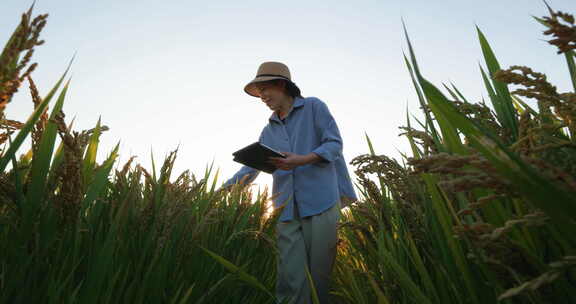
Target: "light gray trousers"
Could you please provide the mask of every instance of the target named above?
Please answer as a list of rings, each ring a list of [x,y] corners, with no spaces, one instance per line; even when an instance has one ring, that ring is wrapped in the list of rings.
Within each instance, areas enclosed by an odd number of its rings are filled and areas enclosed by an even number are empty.
[[[321,304],[329,304],[329,289],[330,275],[336,256],[337,234],[337,225],[340,215],[340,204],[338,201],[334,206],[320,214],[301,219],[295,206],[294,220],[285,222],[277,222],[277,244],[279,251],[278,269],[276,293],[278,303],[303,304],[312,303],[310,283],[306,274],[306,266],[309,270],[319,299]]]

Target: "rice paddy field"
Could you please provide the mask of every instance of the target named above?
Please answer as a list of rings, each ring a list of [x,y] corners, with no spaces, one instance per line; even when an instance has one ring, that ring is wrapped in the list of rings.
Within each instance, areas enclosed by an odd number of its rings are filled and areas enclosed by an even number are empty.
[[[541,23],[550,50],[566,58],[564,69],[575,90],[571,92],[558,92],[545,76],[525,66],[501,67],[486,35],[478,28],[478,40],[485,58],[480,71],[489,100],[478,102],[466,99],[454,85],[429,83],[417,60],[417,51],[406,32],[407,52],[404,59],[420,102],[423,120],[407,114],[403,134],[411,147],[400,161],[377,153],[367,136],[366,154],[351,159],[361,199],[344,210],[339,231],[338,256],[333,275],[333,294],[336,303],[471,303],[576,303],[576,28],[573,15],[550,10],[548,15],[533,21]],[[276,250],[274,230],[278,213],[268,214],[269,192],[234,186],[229,192],[218,189],[218,174],[210,168],[200,174],[172,172],[177,150],[148,171],[132,160],[118,164],[118,147],[98,163],[100,136],[111,136],[100,122],[90,130],[75,130],[73,122],[64,116],[66,93],[70,84],[66,71],[44,97],[40,96],[34,82],[33,51],[42,44],[41,34],[48,17],[27,11],[0,55],[0,291],[0,303],[274,303]],[[3,114],[15,94],[29,94],[34,110],[25,122],[11,120]]]

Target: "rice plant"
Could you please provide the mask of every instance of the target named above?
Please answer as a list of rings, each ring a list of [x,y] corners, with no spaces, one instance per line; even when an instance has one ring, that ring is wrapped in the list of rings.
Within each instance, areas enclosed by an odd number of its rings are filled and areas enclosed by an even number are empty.
[[[99,139],[108,128],[99,122],[90,130],[74,131],[62,111],[70,81],[65,72],[46,96],[41,98],[32,79],[32,73],[36,65],[29,63],[36,47],[41,45],[40,32],[46,22],[46,14],[33,18],[31,9],[23,15],[21,22],[1,54],[0,85],[3,106],[9,103],[23,81],[28,80],[34,108],[32,115],[25,123],[8,120],[1,111],[2,141],[4,145],[0,159],[0,303],[272,303],[273,297],[269,292],[274,284],[275,266],[274,244],[271,238],[275,217],[266,215],[268,196],[266,192],[258,193],[254,202],[251,189],[235,188],[226,193],[215,190],[216,182],[212,168],[208,168],[200,180],[187,171],[173,179],[172,172],[176,151],[168,155],[158,171],[153,159],[151,173],[130,159],[124,166],[116,166],[117,146],[101,164],[96,162]],[[232,274],[223,267],[224,263],[240,265]],[[32,139],[31,147],[27,150],[21,145],[29,135]],[[18,159],[15,154],[23,149],[24,153]]]
[[[407,126],[402,128],[412,148],[412,157],[405,156],[406,166],[385,156],[375,154],[368,138],[371,153],[357,157],[351,163],[356,166],[359,185],[366,200],[350,209],[342,228],[342,244],[336,279],[338,283],[337,293],[350,303],[576,303],[575,263],[576,195],[576,151],[574,125],[576,93],[560,93],[547,81],[546,76],[523,66],[515,66],[502,70],[484,34],[478,28],[478,37],[486,64],[480,70],[491,104],[469,102],[455,86],[442,85],[445,93],[424,78],[407,34],[408,53],[405,60],[423,111],[423,122],[407,116]],[[544,34],[554,36],[550,42],[565,56],[570,77],[576,85],[575,53],[576,29],[572,15],[550,10],[550,16],[536,19],[548,28]],[[539,107],[532,109],[525,99],[534,99]],[[516,84],[517,90],[509,91],[509,84]]]

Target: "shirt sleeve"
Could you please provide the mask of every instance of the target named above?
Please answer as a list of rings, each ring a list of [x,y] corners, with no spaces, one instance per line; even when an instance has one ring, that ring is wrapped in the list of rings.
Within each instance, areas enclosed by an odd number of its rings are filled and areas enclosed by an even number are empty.
[[[252,183],[256,178],[259,175],[260,171],[258,170],[244,165],[242,168],[229,179],[224,183],[223,187],[227,187],[237,183],[241,182],[243,178],[247,178],[244,181],[244,185],[246,185]]]
[[[317,133],[320,137],[320,145],[312,151],[314,153],[321,157],[322,161],[313,164],[320,166],[325,166],[341,157],[343,144],[339,130],[336,123],[327,106],[323,101],[320,100],[314,104],[315,108],[314,117],[314,124]]]
[[[244,185],[247,185],[251,183],[256,179],[260,172],[259,170],[252,168],[248,166],[244,165],[233,176],[224,183],[222,187],[227,187],[232,185],[243,181],[243,178],[245,178],[244,183]],[[265,128],[263,129],[261,133],[259,138],[259,142],[262,142],[263,137]]]

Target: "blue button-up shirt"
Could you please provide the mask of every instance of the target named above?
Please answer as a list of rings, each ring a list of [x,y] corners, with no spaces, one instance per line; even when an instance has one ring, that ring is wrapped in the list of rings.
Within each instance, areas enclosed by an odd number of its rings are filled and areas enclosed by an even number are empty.
[[[269,119],[269,123],[262,129],[259,142],[278,151],[290,152],[303,155],[313,152],[320,156],[322,160],[318,162],[297,167],[291,170],[276,170],[273,174],[273,185],[272,194],[275,208],[285,205],[279,221],[288,221],[293,219],[294,206],[297,206],[300,216],[304,217],[319,214],[333,206],[342,196],[353,200],[357,199],[346,165],[342,151],[343,143],[338,127],[326,104],[318,98],[312,97],[302,98],[296,97],[291,110],[283,122],[275,112]],[[237,173],[223,185],[227,186],[239,182],[246,176],[245,183],[250,183],[256,178],[260,171],[244,165]]]

